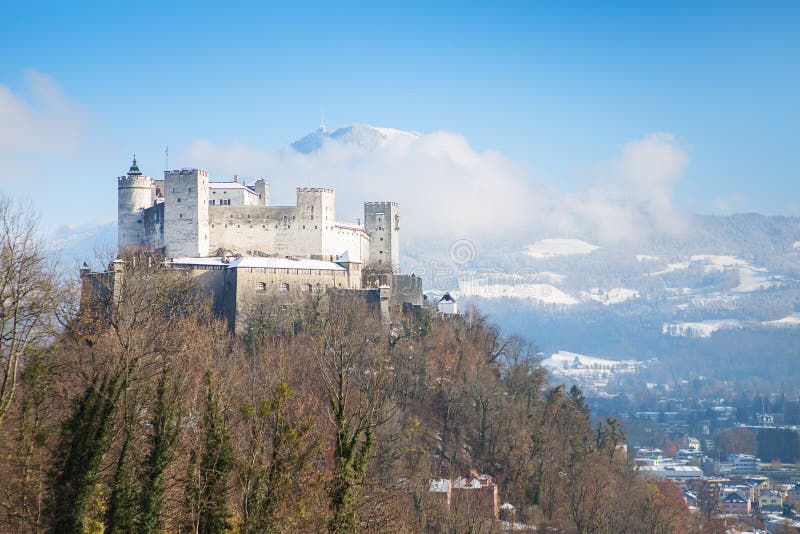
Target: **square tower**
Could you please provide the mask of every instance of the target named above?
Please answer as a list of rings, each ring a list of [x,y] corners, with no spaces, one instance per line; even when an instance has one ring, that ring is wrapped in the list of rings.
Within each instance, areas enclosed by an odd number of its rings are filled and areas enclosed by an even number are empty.
[[[399,212],[397,202],[366,202],[364,206],[364,221],[365,229],[370,238],[369,249],[368,267],[373,269],[389,271],[398,275],[400,271],[399,238]]]
[[[165,191],[164,224],[164,239],[166,257],[203,257],[209,254],[209,223],[208,206],[209,198],[208,172],[196,169],[180,169],[182,170],[165,171],[164,186]]]

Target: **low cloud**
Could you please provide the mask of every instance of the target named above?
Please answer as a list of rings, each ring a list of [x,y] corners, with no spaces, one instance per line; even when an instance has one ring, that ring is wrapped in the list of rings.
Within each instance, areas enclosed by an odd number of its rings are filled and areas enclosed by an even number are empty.
[[[418,136],[396,136],[374,150],[367,150],[357,145],[326,141],[320,149],[309,154],[301,154],[288,147],[277,151],[240,144],[218,145],[206,140],[196,141],[181,158],[209,170],[214,180],[237,174],[250,178],[263,177],[270,182],[272,203],[293,203],[295,186],[325,186],[337,190],[337,218],[353,220],[359,218],[364,200],[395,200],[400,202],[404,233],[408,236],[460,237],[501,239],[522,236],[555,237],[586,237],[604,242],[637,240],[653,232],[678,233],[685,228],[683,216],[672,204],[672,188],[682,178],[689,161],[688,154],[670,133],[655,133],[622,146],[617,157],[603,165],[606,175],[593,187],[577,192],[565,192],[542,181],[534,172],[496,151],[475,151],[463,136],[442,131]]]
[[[75,154],[81,149],[88,124],[87,113],[75,102],[69,99],[51,77],[35,70],[25,70],[25,91],[16,93],[6,85],[0,84],[0,169],[0,182],[8,183],[41,175],[40,161],[49,156],[59,156]]]

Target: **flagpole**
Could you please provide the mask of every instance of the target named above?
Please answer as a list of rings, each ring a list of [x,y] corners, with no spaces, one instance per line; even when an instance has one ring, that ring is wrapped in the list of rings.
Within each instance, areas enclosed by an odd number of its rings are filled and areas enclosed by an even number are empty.
[[[166,146],[165,149],[165,171],[167,171],[169,170],[168,161],[168,146]]]

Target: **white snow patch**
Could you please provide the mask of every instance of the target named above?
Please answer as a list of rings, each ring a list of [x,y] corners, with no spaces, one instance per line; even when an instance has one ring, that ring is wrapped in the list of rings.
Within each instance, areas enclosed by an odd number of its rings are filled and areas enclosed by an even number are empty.
[[[650,262],[659,261],[660,259],[659,257],[650,255],[643,255],[639,254],[641,255],[636,255],[636,260],[641,263],[642,262]]]
[[[785,327],[791,327],[800,326],[800,313],[796,312],[786,317],[779,319],[770,321],[766,321],[762,323],[764,326]]]
[[[793,244],[793,248],[796,249],[800,249],[800,241],[795,241]]]
[[[650,276],[657,276],[673,272],[677,270],[681,270],[688,269],[690,262],[679,262],[675,263],[667,264],[666,268],[660,271],[649,273]]]
[[[525,249],[525,254],[533,258],[542,259],[573,255],[587,254],[599,248],[599,247],[578,239],[562,238],[541,239]]]
[[[516,283],[512,280],[503,280],[488,278],[466,279],[459,280],[459,295],[468,296],[475,296],[485,298],[513,298],[533,301],[545,304],[566,305],[574,305],[579,302],[573,297],[550,284],[543,284],[524,282]]]
[[[677,337],[686,337],[705,338],[709,337],[716,331],[723,329],[738,329],[742,328],[742,322],[736,319],[722,319],[720,320],[710,320],[695,322],[677,322],[665,323],[662,327],[662,334]]]
[[[640,295],[637,290],[625,288],[614,288],[608,289],[592,288],[591,290],[581,292],[581,297],[585,300],[591,300],[599,302],[607,306],[620,303],[630,299],[638,298]]]
[[[613,360],[560,350],[541,362],[542,365],[554,371],[562,371],[586,369],[622,370],[640,365],[640,362],[633,360]]]
[[[746,261],[733,256],[721,255],[694,255],[689,259],[693,262],[700,263],[705,265],[704,269],[706,273],[723,271],[727,268],[749,267],[749,263]]]
[[[741,293],[748,292],[752,292],[776,287],[781,285],[781,277],[777,276],[771,275],[763,268],[748,267],[739,269],[739,283],[732,291]]]

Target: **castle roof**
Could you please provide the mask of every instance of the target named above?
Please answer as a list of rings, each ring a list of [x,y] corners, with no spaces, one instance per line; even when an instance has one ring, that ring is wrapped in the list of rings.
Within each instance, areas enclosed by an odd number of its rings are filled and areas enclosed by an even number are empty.
[[[218,267],[231,269],[238,268],[266,268],[289,269],[305,269],[339,271],[345,271],[344,267],[336,263],[319,260],[270,257],[241,257],[229,259],[222,257],[183,257],[171,259],[168,263],[174,266],[181,266],[190,267],[194,266],[203,267]]]
[[[137,164],[136,158],[134,153],[132,164],[127,174],[130,176],[141,176],[142,174]]]
[[[209,187],[213,189],[246,189],[252,191],[251,188],[239,182],[231,181],[233,182],[209,182]]]
[[[438,301],[440,302],[444,301],[447,302],[455,302],[455,299],[451,296],[449,292],[447,294],[446,292],[442,298]]]

